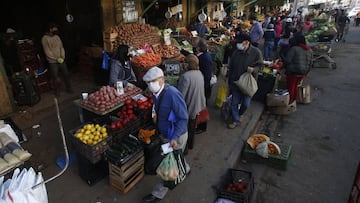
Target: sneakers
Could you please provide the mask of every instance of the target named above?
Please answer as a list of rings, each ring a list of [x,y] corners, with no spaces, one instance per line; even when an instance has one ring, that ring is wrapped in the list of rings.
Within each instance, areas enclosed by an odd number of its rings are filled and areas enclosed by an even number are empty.
[[[230,125],[229,123],[227,127],[230,129],[233,129],[240,125],[241,124],[235,123],[231,123]]]

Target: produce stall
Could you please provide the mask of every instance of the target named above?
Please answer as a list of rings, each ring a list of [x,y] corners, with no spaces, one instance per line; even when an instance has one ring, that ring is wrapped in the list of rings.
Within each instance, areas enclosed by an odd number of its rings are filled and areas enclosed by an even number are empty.
[[[313,65],[314,68],[330,68],[335,69],[336,65],[335,61],[331,57],[332,45],[332,41],[337,33],[335,26],[335,22],[331,20],[322,18],[316,18],[311,20],[315,27],[307,33],[306,33],[305,37],[312,49],[314,54]]]
[[[106,86],[101,87],[99,90],[89,94],[82,98],[74,101],[81,111],[80,112],[86,111],[92,115],[88,117],[80,115],[83,119],[83,124],[75,129],[69,131],[69,135],[72,145],[76,152],[78,161],[79,173],[80,177],[91,186],[100,180],[108,176],[111,187],[116,189],[125,194],[139,182],[143,177],[145,173],[144,167],[145,159],[143,149],[143,145],[151,144],[149,133],[143,133],[148,129],[155,129],[152,125],[151,110],[153,102],[151,93],[144,92],[143,90],[131,84],[123,87],[123,93],[114,87]]]

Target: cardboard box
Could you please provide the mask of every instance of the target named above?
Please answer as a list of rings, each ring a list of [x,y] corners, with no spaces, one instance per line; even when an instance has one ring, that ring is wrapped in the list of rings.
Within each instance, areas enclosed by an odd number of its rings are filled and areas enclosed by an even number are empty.
[[[273,114],[280,115],[287,115],[291,113],[296,111],[296,103],[294,100],[294,102],[286,106],[274,107],[269,107],[269,111]]]
[[[268,93],[266,98],[266,102],[267,106],[272,107],[277,107],[288,106],[290,98],[289,94],[284,95],[280,95],[273,93]]]

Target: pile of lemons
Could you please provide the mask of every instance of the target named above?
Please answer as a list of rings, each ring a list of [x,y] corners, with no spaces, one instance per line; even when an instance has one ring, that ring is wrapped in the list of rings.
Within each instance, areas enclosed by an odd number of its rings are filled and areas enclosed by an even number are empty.
[[[74,135],[77,138],[82,142],[85,144],[90,145],[94,145],[100,142],[108,137],[107,129],[106,128],[101,126],[98,124],[86,124],[80,129],[78,129]]]

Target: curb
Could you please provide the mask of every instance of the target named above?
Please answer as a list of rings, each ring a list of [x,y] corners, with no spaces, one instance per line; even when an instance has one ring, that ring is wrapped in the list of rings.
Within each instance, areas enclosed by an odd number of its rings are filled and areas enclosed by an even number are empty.
[[[231,148],[230,154],[229,155],[228,162],[231,168],[234,168],[237,164],[240,159],[244,144],[244,141],[248,138],[250,134],[255,128],[264,110],[264,106],[262,103],[253,101],[250,107],[252,110],[246,126],[245,127],[240,133],[240,135]]]

